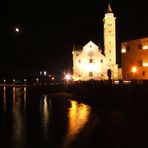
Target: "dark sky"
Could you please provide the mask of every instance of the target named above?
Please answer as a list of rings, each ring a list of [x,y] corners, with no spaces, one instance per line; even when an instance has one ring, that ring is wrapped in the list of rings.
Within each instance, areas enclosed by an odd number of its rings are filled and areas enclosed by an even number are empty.
[[[118,63],[120,63],[120,43],[127,40],[132,39],[148,36],[148,11],[146,1],[120,0],[68,0],[70,1],[63,0],[59,1],[43,0],[38,1],[34,0],[5,0],[5,2],[0,2],[1,9],[0,13],[0,71],[1,73],[6,72],[29,73],[30,72],[36,73],[42,70],[46,69],[49,73],[51,72],[60,73],[65,70],[72,69],[72,50],[73,44],[84,45],[91,40],[98,45],[100,43],[103,49],[103,24],[102,20],[107,9],[108,2],[110,3],[113,10],[114,14],[117,18],[116,20],[117,48],[118,57],[117,58]],[[20,33],[16,33],[14,30],[15,26],[20,28]]]

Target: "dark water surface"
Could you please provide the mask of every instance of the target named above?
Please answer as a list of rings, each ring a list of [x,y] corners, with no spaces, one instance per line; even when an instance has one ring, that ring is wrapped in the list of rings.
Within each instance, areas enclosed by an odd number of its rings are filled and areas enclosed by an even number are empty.
[[[139,147],[143,148],[148,146],[148,134],[147,109],[141,110],[140,108],[139,110],[132,106],[130,107],[125,106],[124,108],[103,106],[91,106],[87,104],[74,100],[74,98],[51,97],[46,94],[41,94],[29,91],[25,88],[6,88],[1,87],[0,90],[0,147],[5,148],[28,148],[32,147],[51,148],[73,148],[77,147],[86,148],[93,148],[97,147],[104,148],[118,148]]]

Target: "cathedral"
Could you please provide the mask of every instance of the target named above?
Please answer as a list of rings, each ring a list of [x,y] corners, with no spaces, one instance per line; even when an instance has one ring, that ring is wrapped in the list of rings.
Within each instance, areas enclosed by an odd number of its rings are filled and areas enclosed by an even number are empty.
[[[116,17],[114,17],[114,13],[112,11],[110,4],[108,6],[107,12],[106,12],[103,20],[104,26],[104,55],[102,52],[99,46],[98,46],[94,43],[91,41],[89,41],[86,45],[82,46],[73,46],[73,53],[72,51],[73,59],[73,80],[76,81],[80,80],[85,81],[93,79],[94,80],[107,80],[110,76],[110,79],[117,80],[118,78],[118,66],[116,63],[116,22],[115,24]]]

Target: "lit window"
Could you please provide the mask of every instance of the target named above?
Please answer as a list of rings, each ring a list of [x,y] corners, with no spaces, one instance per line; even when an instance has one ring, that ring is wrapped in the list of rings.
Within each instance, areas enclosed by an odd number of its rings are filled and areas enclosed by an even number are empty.
[[[147,50],[148,49],[148,45],[144,45],[142,48],[142,49]]]
[[[148,67],[148,62],[144,62],[143,65],[144,67]]]

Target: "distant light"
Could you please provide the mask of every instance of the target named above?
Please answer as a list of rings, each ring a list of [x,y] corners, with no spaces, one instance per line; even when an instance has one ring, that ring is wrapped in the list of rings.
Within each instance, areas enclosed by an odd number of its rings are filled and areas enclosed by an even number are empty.
[[[45,70],[44,72],[44,76],[46,76],[47,72]]]
[[[117,80],[113,82],[116,84],[119,84],[119,81]]]
[[[65,77],[65,78],[67,81],[71,79],[71,75],[70,74],[66,74]]]
[[[15,29],[16,32],[20,32],[20,30],[17,26]]]
[[[40,75],[42,75],[42,71],[40,71]]]
[[[130,84],[132,82],[128,80],[124,80],[123,83],[126,84]]]
[[[36,78],[36,81],[38,81],[38,78]]]
[[[50,79],[54,80],[56,78],[53,77]]]
[[[137,69],[134,65],[131,70],[132,70],[133,73],[136,73],[137,71]]]

